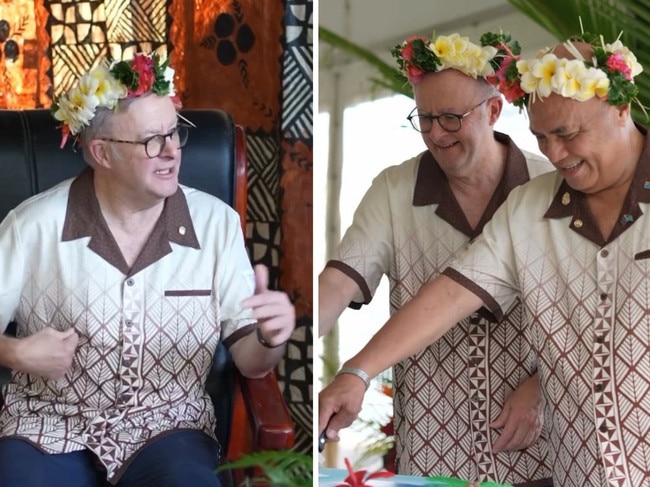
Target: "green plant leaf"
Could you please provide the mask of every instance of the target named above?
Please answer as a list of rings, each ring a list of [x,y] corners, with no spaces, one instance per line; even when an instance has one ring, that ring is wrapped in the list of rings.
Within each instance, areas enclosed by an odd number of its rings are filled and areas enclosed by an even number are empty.
[[[255,452],[244,456],[239,459],[220,466],[217,471],[258,467],[264,472],[265,479],[249,479],[245,484],[266,485],[274,487],[309,487],[313,486],[312,457],[304,453],[291,450],[282,450],[280,451],[267,451]]]
[[[319,26],[319,40],[324,42],[365,62],[377,70],[382,77],[378,80],[374,80],[374,83],[379,86],[390,89],[395,93],[402,94],[412,98],[413,96],[410,84],[404,82],[404,78],[398,69],[385,61],[372,52],[358,45],[347,40],[326,28]]]

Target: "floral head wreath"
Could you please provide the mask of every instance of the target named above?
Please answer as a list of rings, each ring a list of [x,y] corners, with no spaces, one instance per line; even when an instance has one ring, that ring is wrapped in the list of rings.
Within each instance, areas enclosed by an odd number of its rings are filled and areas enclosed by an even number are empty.
[[[90,125],[98,107],[115,108],[119,100],[139,96],[148,92],[152,92],[158,95],[175,97],[175,91],[173,82],[174,70],[170,68],[168,59],[162,62],[158,54],[137,53],[132,60],[115,61],[108,67],[101,65],[92,69],[81,77],[77,84],[66,93],[57,98],[50,109],[54,117],[62,123],[62,148],[70,135],[77,136],[85,127]],[[180,104],[176,98],[175,103]]]
[[[634,101],[638,103],[638,89],[633,80],[643,69],[632,52],[618,39],[613,43],[607,45],[601,36],[587,33],[571,37],[563,44],[575,59],[559,58],[548,49],[542,50],[536,57],[526,60],[516,59],[516,69],[510,69],[502,75],[505,83],[520,89],[521,94],[513,100],[513,104],[521,108],[538,98],[546,98],[552,93],[580,101],[585,101],[595,97],[602,99],[615,106],[627,105]],[[579,51],[573,42],[584,42],[593,46],[593,55],[587,60]],[[498,87],[505,94],[499,85]]]
[[[394,47],[391,52],[396,59],[402,74],[410,83],[416,84],[428,73],[436,72],[448,69],[455,69],[473,78],[482,77],[489,80],[502,65],[503,60],[508,60],[511,56],[504,56],[504,50],[508,49],[512,56],[519,54],[520,50],[519,44],[511,39],[510,34],[484,34],[481,38],[480,45],[473,43],[467,38],[455,33],[449,36],[439,36],[429,41],[421,36],[412,36],[403,43]]]

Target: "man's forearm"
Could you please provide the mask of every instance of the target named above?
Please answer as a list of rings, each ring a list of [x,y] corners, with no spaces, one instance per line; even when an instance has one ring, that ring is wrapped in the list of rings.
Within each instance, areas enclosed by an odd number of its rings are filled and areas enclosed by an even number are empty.
[[[339,317],[347,307],[358,290],[357,284],[345,274],[338,269],[326,267],[319,276],[318,328],[319,336],[323,336],[331,331]]]
[[[18,359],[19,355],[18,351],[20,344],[18,339],[0,333],[0,365],[12,369],[20,369],[20,365]]]
[[[417,295],[390,318],[389,320],[358,354],[344,364],[361,369],[371,377],[416,353],[437,340],[448,330],[458,322],[479,308],[482,304],[480,298],[459,284],[445,276],[440,276],[421,288]]]
[[[242,375],[251,378],[259,378],[263,377],[273,370],[283,356],[286,349],[286,345],[282,345],[274,348],[268,348],[263,346],[257,338],[256,332],[252,332],[239,340],[233,344],[230,351],[237,366]]]

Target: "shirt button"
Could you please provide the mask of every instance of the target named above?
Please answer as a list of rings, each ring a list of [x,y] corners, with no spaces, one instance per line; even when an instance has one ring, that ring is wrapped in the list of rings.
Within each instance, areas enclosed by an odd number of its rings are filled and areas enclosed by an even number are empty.
[[[601,392],[603,391],[604,387],[601,383],[599,383],[595,385],[595,391],[600,393]]]
[[[133,286],[135,282],[133,278],[128,278],[126,282],[128,286]]]
[[[604,343],[605,339],[604,336],[601,335],[596,337],[596,342],[601,344]]]
[[[125,321],[125,325],[128,327],[131,327],[133,323],[132,320],[128,319]]]
[[[471,360],[470,358],[469,364],[472,366],[476,366],[480,363],[480,359],[476,358],[472,358]]]
[[[599,430],[603,433],[607,432],[608,429],[606,424],[604,423],[600,425]]]
[[[610,252],[606,249],[603,249],[601,252],[601,256],[605,258],[608,257],[609,253]]]
[[[122,365],[125,367],[130,367],[132,362],[132,360],[130,359],[125,359],[124,361],[123,359]]]
[[[583,225],[583,221],[580,219],[576,219],[573,223],[574,227],[577,228],[581,228]]]
[[[603,301],[607,299],[608,295],[605,293],[601,293],[600,295],[600,299]]]

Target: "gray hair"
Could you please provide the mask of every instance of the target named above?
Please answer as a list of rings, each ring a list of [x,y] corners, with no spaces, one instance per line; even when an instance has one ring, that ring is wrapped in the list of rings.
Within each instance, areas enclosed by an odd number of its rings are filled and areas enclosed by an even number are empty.
[[[82,130],[79,136],[83,157],[87,164],[94,167],[94,162],[88,150],[89,145],[92,140],[110,135],[113,124],[114,114],[120,111],[127,110],[136,98],[126,98],[118,101],[117,105],[112,109],[105,107],[97,107],[95,114],[89,125]],[[120,153],[117,145],[110,144],[109,147],[110,154],[112,158],[118,158]]]

